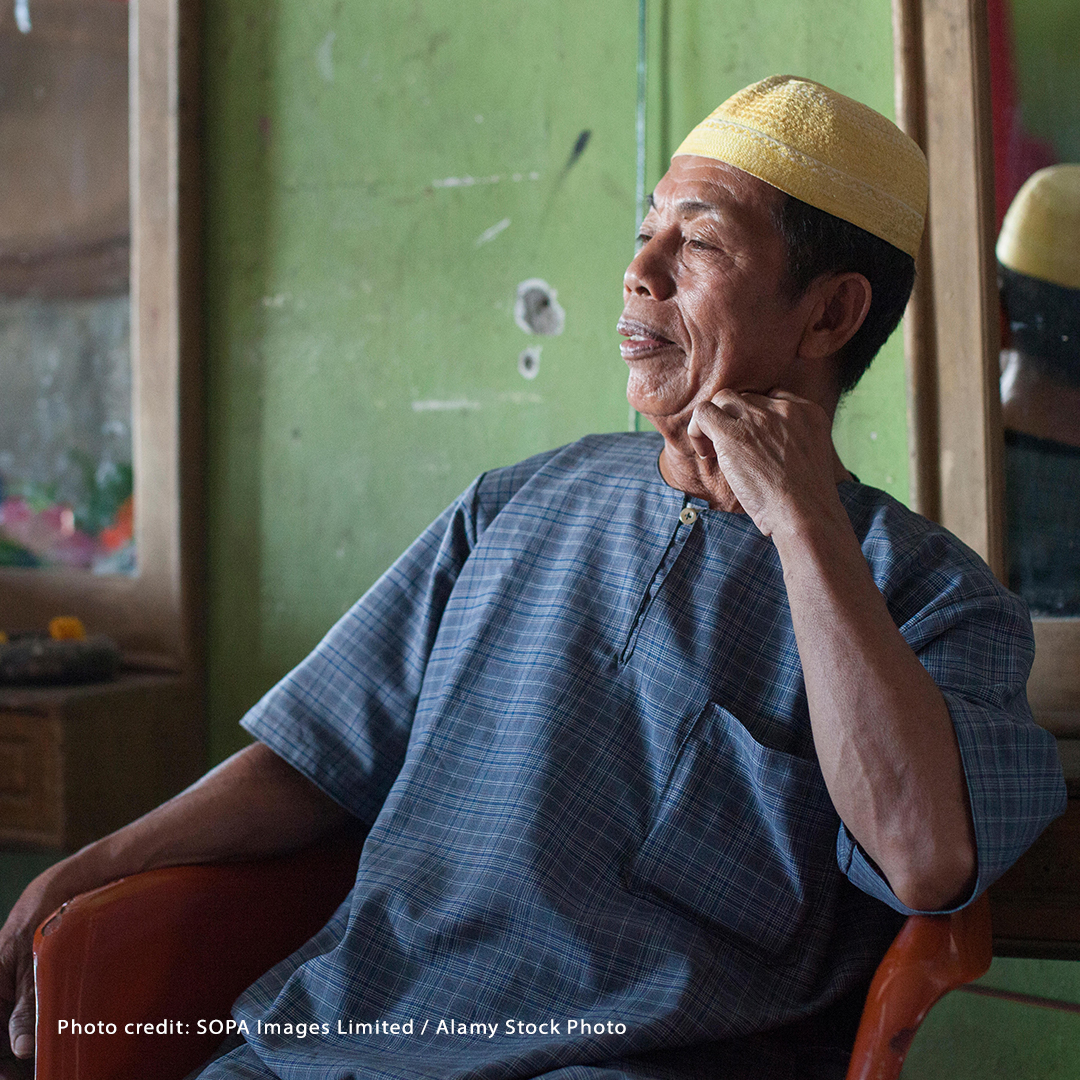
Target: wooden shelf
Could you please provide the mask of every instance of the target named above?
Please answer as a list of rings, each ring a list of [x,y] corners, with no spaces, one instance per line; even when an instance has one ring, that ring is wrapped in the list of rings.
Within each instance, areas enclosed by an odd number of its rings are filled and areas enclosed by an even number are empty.
[[[72,851],[148,811],[196,779],[205,769],[205,744],[199,697],[192,683],[176,675],[127,674],[109,682],[71,687],[31,688],[0,687],[0,844]]]

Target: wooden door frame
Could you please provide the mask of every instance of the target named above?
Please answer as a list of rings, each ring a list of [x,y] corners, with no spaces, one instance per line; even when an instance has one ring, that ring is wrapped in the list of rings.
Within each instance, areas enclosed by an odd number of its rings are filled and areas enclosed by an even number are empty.
[[[1003,438],[999,386],[1000,325],[994,240],[994,186],[986,0],[893,0],[897,122],[925,149],[931,174],[927,231],[919,258],[916,291],[905,322],[911,486],[914,509],[940,522],[981,555],[1001,579],[1005,580],[1005,532],[1003,494]],[[1080,618],[1035,618],[1036,658],[1027,690],[1038,721],[1058,735],[1066,765],[1080,774]]]

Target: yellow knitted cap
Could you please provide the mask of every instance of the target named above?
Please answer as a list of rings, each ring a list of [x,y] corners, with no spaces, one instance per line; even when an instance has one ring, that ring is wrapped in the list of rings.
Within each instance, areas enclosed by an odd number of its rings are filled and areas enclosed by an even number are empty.
[[[928,193],[927,160],[917,145],[888,119],[868,107],[809,79],[780,75],[760,81],[735,94],[690,132],[674,155],[702,155],[732,165],[809,204],[860,227],[914,257],[921,241]]]
[[[1080,289],[1080,164],[1064,164],[1041,169],[1028,178],[1018,192],[1006,213],[996,247],[997,258],[1005,266],[1020,273],[1072,289]]]

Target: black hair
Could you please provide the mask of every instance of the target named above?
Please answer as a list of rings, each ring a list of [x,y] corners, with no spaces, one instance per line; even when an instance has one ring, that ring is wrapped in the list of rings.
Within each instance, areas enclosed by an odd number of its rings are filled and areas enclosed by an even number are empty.
[[[787,288],[793,299],[802,296],[813,281],[823,274],[857,272],[868,278],[872,292],[871,306],[860,328],[839,352],[838,381],[841,394],[849,392],[862,376],[881,347],[899,323],[914,285],[915,263],[912,257],[886,241],[855,225],[785,194],[774,214],[774,222],[786,244],[788,256]]]
[[[1017,272],[999,263],[999,286],[1010,346],[1024,353],[1047,377],[1074,387],[1080,386],[1080,291]]]

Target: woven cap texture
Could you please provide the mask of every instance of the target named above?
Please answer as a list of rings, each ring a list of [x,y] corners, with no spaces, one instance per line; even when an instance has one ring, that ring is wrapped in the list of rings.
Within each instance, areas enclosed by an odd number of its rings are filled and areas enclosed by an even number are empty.
[[[1020,273],[1072,289],[1080,289],[1080,164],[1055,165],[1038,171],[1023,184],[1006,213],[996,247],[997,258],[1005,266]]]
[[[673,155],[700,155],[730,164],[821,210],[859,226],[914,257],[918,250],[924,225],[928,187],[927,161],[918,146],[889,120],[868,107],[815,82],[783,74],[762,80],[733,95],[692,131]]]

